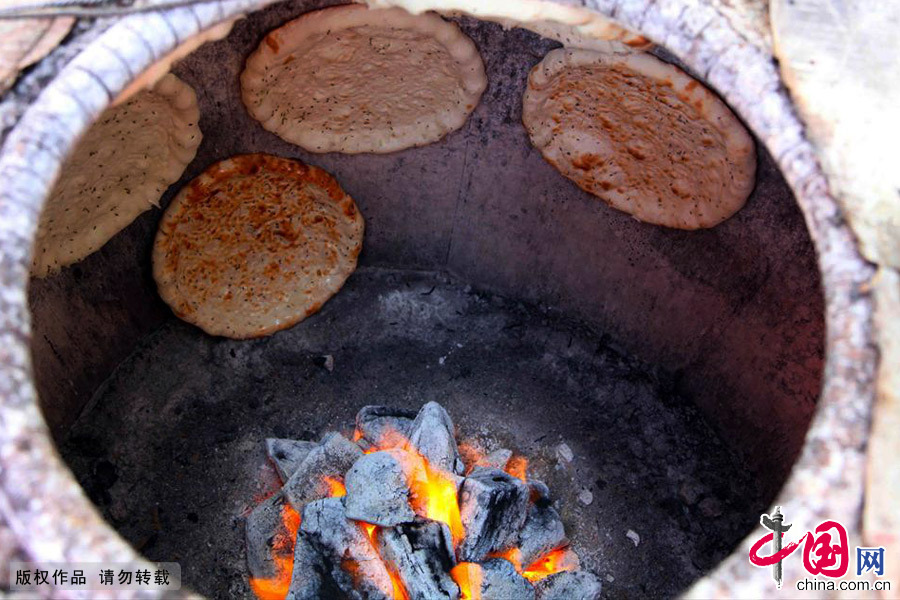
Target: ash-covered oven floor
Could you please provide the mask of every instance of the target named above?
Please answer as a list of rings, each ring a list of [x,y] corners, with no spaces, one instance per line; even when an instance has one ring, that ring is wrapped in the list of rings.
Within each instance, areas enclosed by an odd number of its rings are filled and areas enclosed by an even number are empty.
[[[60,449],[93,501],[121,534],[149,559],[181,562],[186,585],[210,597],[251,597],[245,561],[244,517],[255,504],[276,489],[277,476],[265,457],[265,437],[317,439],[328,430],[352,431],[354,414],[365,404],[381,404],[413,409],[432,399],[441,402],[458,425],[460,440],[470,440],[488,450],[503,446],[529,458],[529,474],[548,483],[582,565],[603,579],[605,597],[673,596],[718,562],[754,525],[763,506],[753,478],[705,423],[689,400],[674,394],[665,374],[618,351],[613,341],[546,309],[481,293],[443,274],[361,268],[320,312],[299,325],[268,338],[243,342],[213,337],[174,319],[144,340],[100,388]]]

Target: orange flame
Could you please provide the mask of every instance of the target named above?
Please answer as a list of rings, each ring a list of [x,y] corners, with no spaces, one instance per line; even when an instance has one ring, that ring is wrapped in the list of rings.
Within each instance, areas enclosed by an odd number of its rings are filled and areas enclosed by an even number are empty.
[[[421,457],[424,473],[420,472],[408,482],[413,496],[412,500],[418,512],[422,512],[426,518],[444,523],[449,527],[454,548],[460,543],[464,536],[464,530],[460,514],[456,480],[451,474],[429,465],[428,461]]]
[[[520,548],[514,547],[502,552],[493,552],[488,555],[489,558],[501,558],[510,562],[515,568],[517,572],[522,573],[521,553]]]
[[[385,564],[386,569],[391,579],[393,591],[393,600],[410,600],[404,585],[397,572]],[[369,523],[360,521],[359,524],[372,545],[378,553],[378,546],[376,536],[376,532],[379,526]]]
[[[301,515],[288,504],[283,504],[281,514],[283,530],[276,533],[272,547],[273,558],[276,574],[273,578],[250,578],[250,586],[256,596],[261,600],[284,600],[288,593],[293,571],[293,555],[296,538],[301,522]]]
[[[454,547],[458,546],[465,534],[459,508],[457,483],[454,475],[429,464],[425,457],[415,454],[419,462],[410,478],[411,501],[417,513],[429,519],[445,523],[450,531]],[[272,546],[277,575],[270,579],[250,579],[251,588],[260,600],[283,600],[289,590],[293,567],[293,549],[300,524],[300,515],[286,504],[281,518],[288,534]],[[460,563],[450,572],[462,591],[461,600],[481,600],[482,568],[474,563]],[[529,567],[522,574],[533,582],[559,571],[573,568],[555,551]],[[380,445],[365,450],[366,454],[397,447],[412,451],[402,433],[391,430],[383,433]],[[525,481],[528,462],[524,457],[515,456],[507,463],[506,472]],[[330,497],[341,497],[346,495],[345,485],[339,477],[323,477]],[[387,567],[392,583],[394,600],[409,600],[408,594],[398,574]],[[517,547],[496,555],[508,560],[522,573],[521,554]],[[377,549],[376,537],[377,525],[359,522],[371,544]],[[474,447],[462,445],[470,460],[479,458],[482,452]],[[358,441],[363,435],[357,429],[352,438]],[[350,570],[355,565],[346,565]]]
[[[376,525],[365,522],[360,522],[360,524],[364,531],[364,532],[374,547],[377,547],[377,543],[376,541],[375,534],[377,527]]]
[[[564,571],[574,570],[578,568],[579,564],[577,556],[574,552],[567,548],[561,548],[551,552],[527,567],[521,574],[532,583],[534,583],[551,575]]]
[[[392,582],[393,592],[393,600],[410,600],[409,596],[402,581],[401,581],[397,572],[392,569],[387,569]]]
[[[508,474],[518,478],[524,482],[527,482],[527,471],[528,461],[525,457],[517,455],[513,455],[507,463],[505,470]]]
[[[452,568],[450,572],[451,577],[458,585],[461,593],[460,600],[481,600],[481,589],[483,578],[483,574],[481,566],[477,563],[465,562],[461,562]]]
[[[277,575],[273,578],[250,578],[250,585],[252,590],[259,600],[284,600],[289,590],[293,566],[293,562],[292,557],[275,557],[276,571]]]
[[[429,464],[427,460],[412,449],[407,447],[408,441],[401,432],[387,428],[382,434],[381,446],[371,448],[367,453],[394,448],[405,448],[416,457],[419,462],[414,468],[408,482],[411,493],[411,501],[417,513],[429,519],[447,524],[450,530],[454,547],[464,538],[464,530],[460,516],[456,481],[453,475]]]
[[[481,448],[470,442],[465,441],[458,444],[458,449],[462,460],[466,467],[466,474],[470,473],[474,467],[485,455]]]
[[[329,487],[329,497],[341,497],[346,496],[346,489],[343,481],[338,478],[329,476],[324,476],[323,479],[324,483]]]

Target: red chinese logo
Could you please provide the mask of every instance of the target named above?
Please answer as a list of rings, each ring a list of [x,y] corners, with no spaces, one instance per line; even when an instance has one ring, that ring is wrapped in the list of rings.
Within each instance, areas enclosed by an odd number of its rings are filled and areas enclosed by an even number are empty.
[[[836,521],[830,520],[820,523],[813,532],[808,532],[798,540],[782,546],[782,538],[791,525],[783,523],[783,516],[779,513],[781,508],[777,507],[772,516],[762,515],[761,522],[770,532],[753,544],[750,549],[749,558],[752,564],[759,567],[773,566],[773,576],[779,588],[781,587],[782,571],[781,561],[793,553],[803,543],[803,565],[810,574],[834,578],[843,577],[849,568],[849,544],[846,529]],[[760,556],[760,551],[771,542],[772,553],[767,556]]]

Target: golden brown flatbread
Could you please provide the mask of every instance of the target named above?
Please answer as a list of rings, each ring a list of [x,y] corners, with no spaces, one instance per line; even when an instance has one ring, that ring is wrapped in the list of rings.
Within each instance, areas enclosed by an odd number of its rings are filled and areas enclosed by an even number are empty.
[[[565,176],[612,206],[645,222],[681,229],[711,228],[731,216],[744,205],[754,186],[756,163],[754,140],[725,104],[709,90],[677,68],[643,52],[602,53],[583,49],[559,49],[552,51],[531,71],[523,103],[523,121],[536,148]]]
[[[248,60],[241,79],[243,101],[251,115],[269,131],[311,152],[384,153],[432,143],[462,126],[478,102],[487,84],[483,64],[475,45],[456,25],[433,14],[413,15],[399,8],[381,10],[352,5],[324,9],[306,14],[269,33]]]
[[[322,304],[338,291],[355,268],[362,245],[364,221],[353,200],[325,170],[294,160],[265,154],[247,154],[233,157],[214,164],[182,189],[163,215],[153,248],[153,272],[161,296],[178,316],[211,334],[234,338],[248,338],[266,335],[291,326],[318,311]]]

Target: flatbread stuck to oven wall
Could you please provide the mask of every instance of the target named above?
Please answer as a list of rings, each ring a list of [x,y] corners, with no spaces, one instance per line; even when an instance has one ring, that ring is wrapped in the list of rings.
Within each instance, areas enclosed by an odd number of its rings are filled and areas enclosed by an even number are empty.
[[[709,228],[721,223],[743,207],[755,183],[756,156],[752,137],[725,104],[709,90],[677,68],[643,52],[603,53],[580,49],[554,49],[531,71],[523,103],[523,121],[535,147],[541,151],[545,159],[580,187],[641,221],[681,229]]]
[[[66,160],[42,213],[35,244],[32,271],[35,276],[43,277],[80,260],[97,250],[146,210],[158,205],[161,196],[168,186],[180,178],[185,168],[193,159],[202,137],[198,124],[199,114],[195,91],[175,76],[168,73],[151,89],[140,92],[124,103],[107,109],[82,137]]]
[[[352,198],[344,192],[332,176],[322,169],[293,160],[265,154],[238,155],[213,165],[181,190],[161,219],[153,250],[153,272],[161,297],[179,317],[214,335],[236,338],[260,337],[291,326],[312,314],[340,289],[356,266],[363,239],[364,221]]]
[[[482,60],[473,42],[454,24],[434,14],[413,15],[401,9],[368,9],[357,4],[324,9],[306,14],[269,33],[247,61],[241,80],[243,101],[252,116],[271,132],[311,152],[384,153],[432,143],[461,127],[479,101],[487,83]]]

